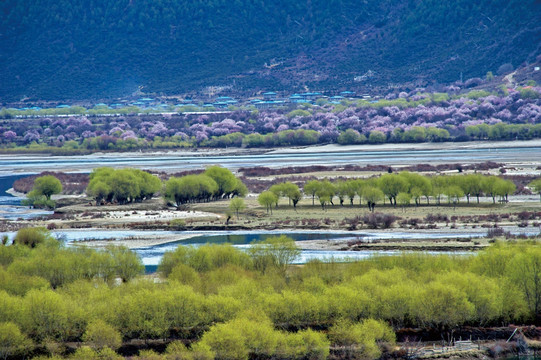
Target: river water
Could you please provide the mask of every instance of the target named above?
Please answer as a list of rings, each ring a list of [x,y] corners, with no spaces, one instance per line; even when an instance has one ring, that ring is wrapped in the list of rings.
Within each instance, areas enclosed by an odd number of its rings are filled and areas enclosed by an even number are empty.
[[[173,172],[202,168],[217,164],[233,170],[243,167],[267,166],[272,167],[318,165],[364,165],[371,164],[400,165],[427,163],[476,163],[488,161],[502,162],[533,161],[541,158],[541,147],[537,146],[515,147],[504,146],[489,148],[428,149],[422,150],[409,149],[395,150],[358,150],[349,148],[345,151],[334,150],[310,151],[283,150],[257,154],[232,154],[204,153],[198,154],[193,152],[154,154],[111,154],[79,156],[0,156],[0,218],[9,219],[28,218],[51,213],[42,211],[32,211],[25,207],[20,206],[20,199],[5,193],[18,177],[48,170],[72,172],[90,172],[93,168],[105,166],[116,167],[132,167]],[[110,239],[127,237],[152,236],[152,232],[114,231],[109,232],[80,230],[56,234],[69,242],[81,240],[89,237]],[[235,242],[235,246],[244,247],[253,240],[260,240],[266,236],[263,231],[255,234],[206,234],[182,243],[194,245],[209,241],[216,242]],[[362,258],[384,253],[369,251],[352,252],[303,250],[298,262],[305,262],[313,258]],[[170,243],[135,250],[149,269],[155,268],[164,252],[177,248],[181,243]],[[370,234],[349,234],[348,236],[320,233],[321,239],[345,240],[360,236],[367,238]],[[440,236],[449,238],[482,236],[478,233],[464,234],[447,233]],[[426,238],[424,233],[395,233],[389,236]],[[299,241],[303,241],[302,233],[292,234]],[[231,241],[236,236],[245,240]]]
[[[321,151],[306,152],[291,150],[285,150],[256,154],[240,153],[228,154],[225,150],[222,154],[215,152],[209,153],[186,152],[157,154],[153,153],[143,153],[139,154],[129,153],[101,154],[70,156],[0,156],[0,176],[7,176],[15,174],[30,174],[48,170],[74,172],[90,172],[93,168],[105,166],[114,167],[133,167],[174,172],[202,168],[212,165],[220,165],[233,170],[243,167],[265,166],[270,167],[318,165],[343,165],[347,164],[362,165],[386,165],[432,163],[476,163],[488,161],[502,162],[507,160],[511,162],[541,159],[541,147],[533,146],[531,147],[511,147],[473,148],[418,150],[414,149],[400,150],[371,150]]]
[[[135,241],[175,235],[184,239],[156,245],[143,246],[133,249],[140,257],[148,272],[155,271],[165,252],[173,251],[179,246],[200,246],[204,244],[230,244],[245,251],[254,242],[259,242],[274,236],[285,235],[298,242],[314,240],[320,240],[346,243],[351,240],[378,241],[396,239],[422,239],[427,237],[427,233],[415,232],[394,232],[384,233],[380,232],[314,231],[289,230],[281,231],[229,231],[213,232],[171,231],[117,230],[79,229],[53,231],[54,236],[65,242],[67,246],[73,246],[84,242],[93,247],[92,240],[100,240],[100,244],[108,243],[113,244],[118,240]],[[345,261],[357,260],[379,255],[393,255],[400,254],[400,251],[365,250],[361,251],[321,250],[301,250],[300,256],[293,263],[302,264],[314,259],[324,260]],[[485,236],[486,232],[460,233],[445,231],[431,233],[429,237],[434,239],[443,238],[472,238]],[[472,253],[467,251],[447,252],[434,251],[429,254],[439,254],[462,255]],[[14,237],[15,232],[6,233],[10,239]]]

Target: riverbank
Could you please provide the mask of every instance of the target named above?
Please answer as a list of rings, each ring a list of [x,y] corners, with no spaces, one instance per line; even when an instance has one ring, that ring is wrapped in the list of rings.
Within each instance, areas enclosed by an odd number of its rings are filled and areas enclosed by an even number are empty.
[[[170,173],[186,170],[203,168],[208,165],[219,164],[232,170],[236,170],[241,167],[262,166],[278,168],[287,166],[353,164],[383,164],[391,166],[409,165],[423,163],[437,164],[450,163],[479,163],[489,161],[504,162],[510,166],[522,165],[536,168],[539,164],[535,161],[541,153],[541,139],[525,141],[479,141],[473,142],[376,144],[372,145],[353,145],[343,146],[334,144],[311,146],[261,149],[241,148],[211,149],[168,150],[137,152],[127,152],[95,153],[87,155],[64,156],[53,156],[41,154],[15,154],[3,155],[0,161],[0,175],[33,174],[51,170],[78,173],[90,172],[94,168],[103,166],[120,167],[131,167],[164,171]]]
[[[195,233],[190,234],[169,234],[159,235],[153,234],[152,237],[142,236],[136,236],[124,238],[94,239],[90,238],[82,240],[69,242],[69,244],[75,246],[85,246],[95,248],[103,248],[110,245],[121,246],[131,249],[138,249],[161,245],[190,239],[201,234]]]

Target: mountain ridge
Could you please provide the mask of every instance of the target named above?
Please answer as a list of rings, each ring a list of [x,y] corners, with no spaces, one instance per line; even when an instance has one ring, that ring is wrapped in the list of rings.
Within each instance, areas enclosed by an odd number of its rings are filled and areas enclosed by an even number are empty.
[[[334,89],[368,89],[372,87],[408,83],[421,86],[436,83],[450,83],[462,78],[479,77],[508,63],[514,66],[533,61],[540,53],[541,33],[541,2],[535,0],[521,1],[484,0],[473,3],[464,0],[442,1],[387,0],[383,1],[324,0],[262,2],[245,0],[229,1],[220,0],[184,2],[177,0],[122,0],[111,3],[104,0],[71,0],[22,2],[15,0],[7,0],[1,5],[0,42],[0,100],[7,101],[27,97],[43,99],[82,99],[124,96],[139,90],[149,93],[183,93],[214,85],[232,86],[237,91],[250,93],[261,90]],[[362,79],[368,73],[374,76]]]

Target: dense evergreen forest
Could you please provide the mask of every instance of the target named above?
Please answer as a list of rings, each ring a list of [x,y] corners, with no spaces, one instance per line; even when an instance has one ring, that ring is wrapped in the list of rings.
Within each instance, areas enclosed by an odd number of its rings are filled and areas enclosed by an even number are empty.
[[[489,71],[495,72],[504,64],[518,65],[535,59],[539,48],[541,8],[539,1],[466,1],[368,0],[363,2],[347,0],[272,1],[231,1],[127,0],[111,1],[44,0],[28,1],[5,0],[0,5],[0,98],[8,102],[26,97],[40,99],[84,99],[128,95],[139,89],[145,92],[177,93],[210,85],[230,85],[243,90],[271,89],[278,90],[299,88],[305,86],[332,89],[348,86],[397,83],[406,81],[445,82],[482,75]],[[354,79],[370,71],[365,83],[354,83]]]

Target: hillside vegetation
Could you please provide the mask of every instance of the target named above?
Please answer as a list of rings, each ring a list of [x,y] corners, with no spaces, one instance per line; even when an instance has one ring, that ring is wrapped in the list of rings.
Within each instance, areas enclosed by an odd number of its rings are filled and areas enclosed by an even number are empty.
[[[244,90],[301,88],[305,86],[329,89],[415,81],[422,82],[449,82],[464,78],[483,75],[488,71],[496,72],[502,64],[519,65],[525,61],[533,61],[539,52],[541,4],[534,0],[466,1],[367,0],[362,2],[350,0],[272,1],[237,1],[121,0],[117,1],[91,0],[27,1],[5,0],[0,5],[0,97],[4,101],[18,100],[25,96],[43,99],[85,99],[128,95],[138,90],[149,93],[177,93],[213,85],[225,85]],[[361,83],[353,79],[369,72]]]

